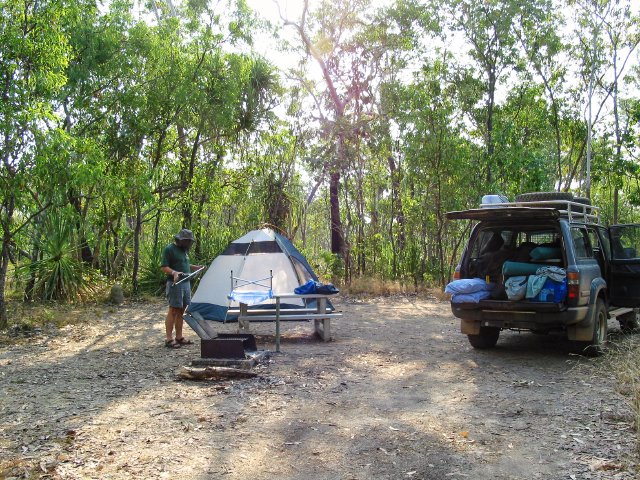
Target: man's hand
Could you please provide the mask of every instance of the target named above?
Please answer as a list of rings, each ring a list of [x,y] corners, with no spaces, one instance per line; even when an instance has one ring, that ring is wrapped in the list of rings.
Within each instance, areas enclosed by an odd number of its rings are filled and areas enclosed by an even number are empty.
[[[175,270],[173,272],[173,282],[174,284],[178,282],[182,274],[183,273]]]

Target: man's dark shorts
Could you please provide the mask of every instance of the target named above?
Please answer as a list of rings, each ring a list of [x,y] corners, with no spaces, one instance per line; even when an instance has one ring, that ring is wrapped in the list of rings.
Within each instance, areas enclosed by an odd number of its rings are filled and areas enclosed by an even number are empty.
[[[173,280],[167,280],[166,285],[166,296],[168,300],[169,306],[177,308],[183,308],[189,305],[191,300],[191,295],[190,282],[188,281],[183,282],[178,285],[173,285]]]

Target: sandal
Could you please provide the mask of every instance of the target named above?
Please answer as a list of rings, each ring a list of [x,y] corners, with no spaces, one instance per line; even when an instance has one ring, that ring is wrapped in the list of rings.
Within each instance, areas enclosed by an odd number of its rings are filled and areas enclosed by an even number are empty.
[[[170,348],[180,348],[181,346],[180,342],[179,342],[176,340],[165,340],[165,347]]]
[[[178,345],[182,346],[183,345],[192,345],[193,343],[194,342],[190,340],[183,337],[179,339],[177,338],[176,337],[175,341]]]

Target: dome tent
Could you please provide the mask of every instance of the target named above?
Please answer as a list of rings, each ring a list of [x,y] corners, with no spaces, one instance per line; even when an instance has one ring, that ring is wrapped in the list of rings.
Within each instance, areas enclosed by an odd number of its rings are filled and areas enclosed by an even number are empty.
[[[186,322],[202,337],[202,333],[198,327],[205,330],[207,335],[212,335],[203,321],[212,321],[225,322],[237,320],[239,305],[237,301],[229,299],[232,290],[237,293],[261,290],[265,293],[292,293],[294,289],[312,279],[317,282],[318,278],[305,258],[287,238],[268,228],[252,231],[232,242],[228,246],[219,256],[215,258],[202,278],[185,315]],[[301,298],[288,300],[280,306],[283,316],[287,309],[297,309],[315,306],[315,301],[309,301]],[[259,303],[249,306],[249,309],[275,309],[275,300],[270,297]],[[267,278],[271,288],[263,282],[257,283],[234,282],[232,277],[251,282]]]

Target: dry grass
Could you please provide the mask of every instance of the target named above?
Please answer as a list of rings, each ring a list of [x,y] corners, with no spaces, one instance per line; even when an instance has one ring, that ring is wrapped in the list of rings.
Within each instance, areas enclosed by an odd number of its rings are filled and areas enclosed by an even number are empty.
[[[106,312],[114,308],[108,305],[100,304],[27,303],[26,303],[22,302],[10,302],[7,307],[8,319],[8,328],[0,333],[0,343],[12,343],[22,338],[31,336],[43,332],[55,330],[71,324],[80,324],[92,321],[101,316]]]
[[[637,332],[636,334],[626,335],[614,342],[607,355],[603,366],[607,371],[612,372],[616,375],[618,381],[618,385],[617,389],[619,393],[626,397],[633,411],[634,425],[638,441],[638,450],[640,453],[640,431],[638,427],[640,426],[640,336]]]
[[[74,303],[56,302],[23,302],[22,293],[14,289],[7,294],[7,304],[8,326],[6,331],[0,331],[0,335],[13,336],[20,334],[27,336],[31,333],[48,328],[60,328],[70,324],[77,324],[92,320],[106,312],[115,312],[116,306],[110,304],[110,286],[105,284],[99,286],[90,300],[84,302],[80,301]],[[143,293],[133,301],[148,303],[157,302],[160,298]],[[130,297],[125,297],[125,301],[132,301]]]
[[[398,281],[383,280],[373,277],[354,277],[351,281],[350,285],[341,285],[340,289],[344,294],[351,295],[387,296],[398,295],[404,295],[425,294],[441,300],[445,298],[443,292],[439,289],[435,288],[417,287],[411,282],[409,283]]]

